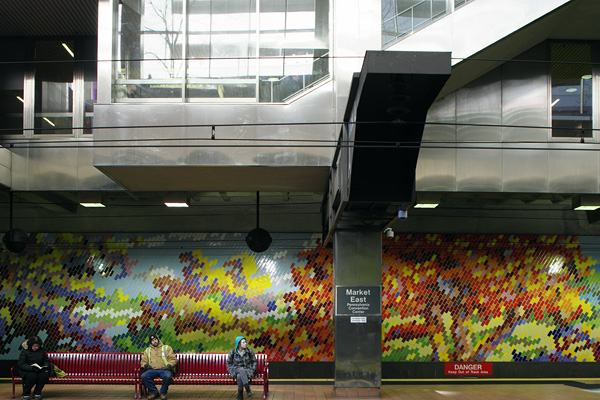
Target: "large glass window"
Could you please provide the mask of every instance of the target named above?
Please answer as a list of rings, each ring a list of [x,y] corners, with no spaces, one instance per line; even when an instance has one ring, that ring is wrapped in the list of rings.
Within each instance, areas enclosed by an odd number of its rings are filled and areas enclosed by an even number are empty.
[[[134,98],[182,98],[181,85],[184,70],[184,66],[181,56],[181,51],[183,40],[182,32],[184,21],[180,3],[172,0],[129,0],[121,2],[119,9],[120,37],[118,52],[120,61],[117,72],[118,76],[117,97]]]
[[[36,61],[35,72],[35,112],[34,125],[36,134],[72,134],[73,120],[73,71],[74,45],[72,41],[49,40],[51,41],[37,41],[35,47],[35,57]]]
[[[34,135],[73,135],[92,134],[93,112],[97,97],[96,81],[97,71],[97,37],[86,36],[68,39],[36,40],[32,38],[20,39],[5,39],[4,44],[4,51],[0,57],[0,135],[23,135],[30,138]]]
[[[23,76],[20,76],[21,88],[17,85],[11,86],[0,87],[0,134],[23,134],[23,113],[24,97],[22,84],[23,80]],[[0,68],[0,75],[2,72],[2,68]]]
[[[593,92],[592,43],[571,43],[563,42],[550,44],[552,91],[551,101],[552,119],[552,137],[592,137]]]
[[[11,134],[23,134],[23,115],[25,99],[24,92],[24,82],[25,64],[14,63],[14,59],[21,60],[26,59],[24,42],[16,41],[5,41],[3,44],[3,51],[0,55],[0,135]]]
[[[123,0],[119,7],[119,37],[118,44],[119,60],[116,72],[115,97],[117,101],[137,101],[156,98],[178,101],[246,101],[281,102],[302,91],[328,75],[329,25],[329,11],[328,0]]]
[[[94,76],[86,70],[84,84],[84,134],[92,134],[93,118],[94,106],[97,101],[97,84],[95,74],[95,67],[94,70]]]
[[[256,57],[256,0],[224,0],[220,1],[190,0],[188,14],[188,53],[187,98],[192,99],[215,98],[244,101],[254,100],[256,96],[256,78],[257,74]]]

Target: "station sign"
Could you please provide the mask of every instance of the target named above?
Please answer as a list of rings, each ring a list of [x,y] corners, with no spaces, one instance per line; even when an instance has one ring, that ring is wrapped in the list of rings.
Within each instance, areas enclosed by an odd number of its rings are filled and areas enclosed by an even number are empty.
[[[381,286],[336,286],[336,294],[335,315],[368,316],[381,315]]]

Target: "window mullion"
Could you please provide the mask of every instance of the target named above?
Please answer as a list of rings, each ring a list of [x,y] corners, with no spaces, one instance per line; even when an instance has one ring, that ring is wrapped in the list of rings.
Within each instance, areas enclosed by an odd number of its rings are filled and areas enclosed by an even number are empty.
[[[189,70],[188,43],[188,31],[189,33],[188,24],[189,20],[188,15],[188,0],[183,0],[182,9],[182,16],[183,20],[182,35],[183,35],[182,44],[181,57],[183,58],[182,91],[181,95],[182,97],[182,102],[186,102],[187,94],[188,68]]]

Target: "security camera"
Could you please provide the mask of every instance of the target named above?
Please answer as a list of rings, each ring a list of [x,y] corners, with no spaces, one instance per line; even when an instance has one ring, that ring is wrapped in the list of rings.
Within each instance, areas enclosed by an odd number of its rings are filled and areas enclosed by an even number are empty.
[[[394,238],[394,232],[391,228],[387,228],[384,230],[384,234],[385,232],[387,238]]]

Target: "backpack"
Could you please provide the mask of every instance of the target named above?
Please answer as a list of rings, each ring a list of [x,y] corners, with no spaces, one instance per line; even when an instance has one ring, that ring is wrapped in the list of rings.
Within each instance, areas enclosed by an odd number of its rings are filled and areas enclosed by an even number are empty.
[[[66,372],[62,370],[55,365],[53,366],[54,374],[57,377],[64,377],[66,376]]]

